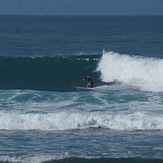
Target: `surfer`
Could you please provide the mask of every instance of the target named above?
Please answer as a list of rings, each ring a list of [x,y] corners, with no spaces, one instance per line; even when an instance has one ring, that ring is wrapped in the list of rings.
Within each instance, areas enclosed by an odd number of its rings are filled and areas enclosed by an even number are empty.
[[[88,82],[86,86],[86,88],[92,87],[91,88],[93,87],[93,81],[88,75],[87,77],[82,80],[87,80]]]

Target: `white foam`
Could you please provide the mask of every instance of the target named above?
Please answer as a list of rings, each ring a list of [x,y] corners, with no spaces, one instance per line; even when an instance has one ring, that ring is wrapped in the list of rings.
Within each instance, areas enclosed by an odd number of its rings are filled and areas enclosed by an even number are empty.
[[[119,130],[163,130],[163,116],[158,113],[157,114],[141,112],[126,113],[120,112],[119,113],[115,112],[102,112],[104,113],[98,112],[68,112],[64,111],[56,113],[43,114],[33,113],[22,113],[24,114],[17,112],[7,112],[1,111],[0,114],[0,129],[9,130],[46,130],[44,131],[51,130],[65,130],[80,129],[95,128],[99,128],[99,127],[112,129]]]
[[[31,156],[17,157],[1,156],[0,157],[0,161],[4,162],[8,162],[19,163],[17,162],[26,163],[40,163],[48,161],[57,160],[63,159],[65,158],[69,158],[70,156],[66,153],[60,156],[56,156],[42,155]]]
[[[94,87],[93,89],[99,91],[121,91],[136,90],[140,88],[136,87],[132,86],[134,85],[122,84],[119,84],[115,85],[106,85]]]
[[[120,82],[137,87],[145,91],[163,91],[163,75],[162,77],[163,71],[163,61],[162,59],[150,58],[146,58],[138,56],[122,55],[117,53],[111,52],[103,52],[102,58],[100,60],[97,70],[101,73],[101,77],[102,81],[107,82],[119,81]]]

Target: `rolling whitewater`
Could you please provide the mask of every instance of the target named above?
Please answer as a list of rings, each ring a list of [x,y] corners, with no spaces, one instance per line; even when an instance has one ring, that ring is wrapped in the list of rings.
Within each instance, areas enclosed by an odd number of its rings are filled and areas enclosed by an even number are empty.
[[[111,163],[147,163],[163,163],[163,90],[163,49],[161,42],[163,42],[163,26],[162,17],[74,17],[14,16],[0,16],[1,23],[0,30],[0,143],[0,163],[71,163],[75,162],[84,163],[90,162]],[[93,91],[77,91],[74,86],[85,87],[87,82],[82,79],[88,75],[93,79],[94,83]]]

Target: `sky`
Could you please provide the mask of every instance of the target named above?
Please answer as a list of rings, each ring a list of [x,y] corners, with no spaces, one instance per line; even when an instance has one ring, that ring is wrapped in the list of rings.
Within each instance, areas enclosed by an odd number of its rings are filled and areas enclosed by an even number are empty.
[[[90,16],[95,15],[99,16],[106,15],[112,16],[121,15],[141,16],[139,15],[151,16],[162,15],[163,17],[163,0],[0,0],[0,15],[92,15]]]

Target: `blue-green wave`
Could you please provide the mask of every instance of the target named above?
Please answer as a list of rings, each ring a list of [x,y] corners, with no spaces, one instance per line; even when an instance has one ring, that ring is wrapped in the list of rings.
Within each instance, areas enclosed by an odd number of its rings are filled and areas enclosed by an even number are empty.
[[[132,163],[130,162],[135,163],[162,163],[163,161],[163,160],[159,159],[155,159],[139,158],[140,157],[136,158],[90,158],[92,159],[87,158],[83,158],[71,157],[72,158],[68,158],[59,160],[54,160],[43,162],[46,163]]]
[[[0,89],[28,89],[39,90],[62,91],[72,91],[76,85],[80,86],[84,86],[87,84],[82,80],[85,76],[90,75],[94,80],[97,86],[100,82],[99,77],[99,73],[95,72],[98,62],[100,55],[73,55],[69,56],[57,55],[56,56],[50,57],[45,56],[39,57],[17,57],[13,58],[9,57],[0,57]]]

